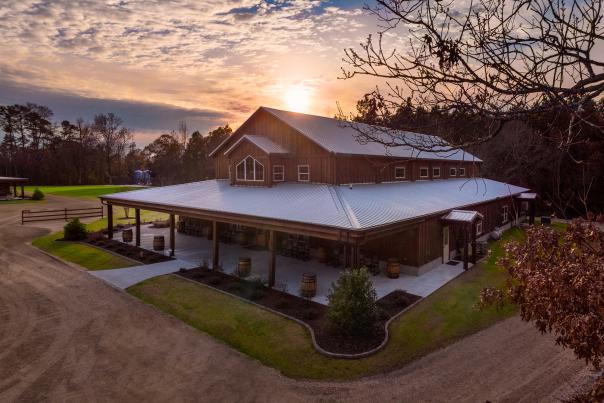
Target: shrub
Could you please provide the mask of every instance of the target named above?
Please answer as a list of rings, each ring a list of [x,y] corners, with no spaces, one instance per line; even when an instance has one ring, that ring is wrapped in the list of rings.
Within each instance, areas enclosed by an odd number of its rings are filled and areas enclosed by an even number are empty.
[[[34,193],[33,191],[31,199],[34,200],[43,200],[45,196],[43,192],[40,189],[36,188],[35,187]]]
[[[86,238],[87,234],[86,230],[86,226],[80,222],[78,218],[75,218],[64,226],[64,239],[72,241],[82,240]]]
[[[377,294],[371,282],[367,269],[363,268],[359,269],[347,269],[341,274],[336,283],[331,286],[328,296],[329,301],[327,314],[329,322],[333,330],[346,335],[353,336],[367,335],[374,331],[378,318],[378,310],[376,302]]]
[[[250,288],[250,292],[249,299],[253,301],[256,301],[261,299],[265,296],[266,292],[266,288],[264,285],[263,281],[261,279],[255,278],[249,282]]]

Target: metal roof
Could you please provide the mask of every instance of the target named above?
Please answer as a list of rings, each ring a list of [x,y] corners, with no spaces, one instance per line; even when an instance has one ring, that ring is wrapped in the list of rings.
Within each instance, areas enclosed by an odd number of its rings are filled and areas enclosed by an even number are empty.
[[[267,137],[258,135],[244,135],[238,140],[230,147],[226,150],[224,154],[227,155],[233,150],[234,150],[239,143],[245,140],[250,142],[268,154],[287,154],[288,150],[278,144],[277,144]]]
[[[482,219],[483,215],[476,211],[468,210],[453,210],[441,218],[444,220],[459,222],[463,222],[470,223],[474,222],[478,218]]]
[[[399,130],[390,129],[359,123],[352,123],[337,119],[286,111],[264,107],[260,108],[264,110],[281,120],[327,150],[338,154],[388,156],[404,158],[434,159],[460,161],[472,161],[481,162],[482,160],[462,150],[445,151],[445,147],[434,147],[432,152],[419,151],[413,147],[407,146],[386,147],[378,142],[367,142],[360,139],[361,133],[369,133],[390,142],[390,135],[400,138],[404,138],[406,144],[424,146],[434,144],[441,144],[445,141],[438,137]]]
[[[505,197],[511,197],[526,191],[527,189],[487,179],[448,179],[441,180],[355,185],[351,187],[322,184],[284,182],[271,187],[233,186],[226,180],[213,180],[124,192],[101,196],[106,200],[116,202],[136,202],[197,209],[208,211],[237,214],[254,217],[290,221],[348,229],[366,229],[436,214],[442,214],[450,210]]]
[[[0,176],[0,182],[10,182],[8,183],[17,182],[24,182],[29,181],[29,178],[15,177],[8,177]]]
[[[535,193],[522,193],[516,198],[523,200],[534,200],[537,198],[537,194]]]

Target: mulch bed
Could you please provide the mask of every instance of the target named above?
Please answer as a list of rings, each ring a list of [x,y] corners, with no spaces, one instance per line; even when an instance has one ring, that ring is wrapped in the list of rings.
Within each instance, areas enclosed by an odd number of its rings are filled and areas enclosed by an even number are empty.
[[[377,301],[380,311],[380,320],[373,332],[365,337],[349,337],[337,334],[330,330],[327,315],[327,307],[321,304],[262,285],[260,281],[248,281],[217,271],[201,268],[182,270],[175,274],[193,280],[227,292],[280,312],[305,322],[314,330],[317,344],[327,351],[335,353],[356,354],[365,352],[379,346],[385,338],[385,323],[392,317],[419,299],[421,297],[398,290],[394,291]]]
[[[107,250],[140,262],[143,264],[150,264],[173,260],[174,258],[166,255],[138,247],[134,245],[128,244],[103,237],[93,236],[88,238],[84,241],[90,244]]]

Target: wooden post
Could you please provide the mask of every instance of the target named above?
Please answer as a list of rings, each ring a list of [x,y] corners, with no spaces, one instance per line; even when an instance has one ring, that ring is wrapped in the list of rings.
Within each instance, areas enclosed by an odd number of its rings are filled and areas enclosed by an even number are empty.
[[[471,232],[472,246],[472,263],[475,264],[476,264],[477,256],[476,245],[476,223],[472,224],[471,228],[472,234]]]
[[[13,185],[13,191],[14,197],[17,197],[17,186],[15,182]]]
[[[141,238],[140,223],[141,225],[140,218],[140,209],[136,208],[135,211],[135,219],[136,233],[136,237],[135,244],[140,247],[141,243]]]
[[[175,254],[175,216],[174,214],[170,214],[169,218],[170,230],[170,247],[171,251],[170,252],[170,256],[174,256]]]
[[[534,224],[535,220],[535,201],[533,200],[532,199],[529,203],[529,224],[532,225]]]
[[[270,252],[269,267],[268,286],[272,288],[275,284],[276,262],[276,232],[273,230],[269,230],[269,250]]]
[[[464,270],[468,270],[468,233],[467,235],[468,229],[466,225],[464,225],[463,228],[463,246],[464,250],[463,255],[463,266]]]
[[[349,245],[346,243],[344,243],[344,247],[343,251],[344,255],[344,267],[345,269],[350,267],[350,260]]]
[[[212,267],[215,271],[218,267],[219,263],[219,242],[218,225],[217,221],[212,221],[213,249],[212,247],[213,252],[212,259]]]
[[[21,198],[23,199],[25,198],[24,193],[24,185],[19,186],[21,187]]]
[[[109,239],[113,239],[113,206],[110,204],[108,204],[107,207],[108,227],[107,226],[108,233],[108,237]]]
[[[358,243],[356,243],[352,245],[352,268],[356,269],[359,268],[359,262],[360,254],[359,247]]]

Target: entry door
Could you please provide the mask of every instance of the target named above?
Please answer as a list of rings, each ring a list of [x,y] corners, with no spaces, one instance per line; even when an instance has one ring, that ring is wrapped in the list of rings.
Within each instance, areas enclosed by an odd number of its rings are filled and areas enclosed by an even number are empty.
[[[444,225],[443,230],[443,263],[445,263],[449,261],[450,251],[449,245],[450,241],[449,236],[449,227]]]

